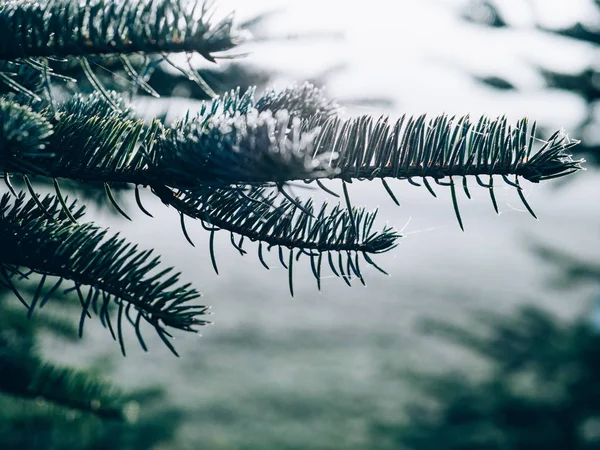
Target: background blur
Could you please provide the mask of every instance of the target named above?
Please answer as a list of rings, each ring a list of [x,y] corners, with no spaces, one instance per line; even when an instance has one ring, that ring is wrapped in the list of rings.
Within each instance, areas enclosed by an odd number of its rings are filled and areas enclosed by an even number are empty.
[[[177,424],[161,422],[174,433],[160,448],[255,449],[363,449],[424,448],[451,449],[600,448],[600,337],[600,174],[592,161],[599,161],[600,129],[600,2],[591,0],[483,1],[406,0],[357,2],[329,0],[279,1],[218,0],[218,13],[234,11],[256,39],[238,50],[249,56],[220,62],[218,67],[200,66],[213,89],[222,92],[239,84],[284,87],[293,81],[313,80],[346,107],[347,114],[452,114],[528,116],[539,121],[545,137],[562,126],[572,138],[582,139],[588,170],[565,180],[526,186],[526,194],[540,220],[536,222],[523,208],[513,189],[496,189],[501,214],[496,217],[486,192],[473,187],[474,200],[459,199],[466,231],[462,234],[455,219],[449,192],[439,188],[438,199],[405,182],[391,183],[403,207],[395,206],[380,184],[365,182],[350,185],[352,202],[380,209],[380,221],[392,223],[406,235],[399,248],[377,260],[392,276],[366,269],[367,288],[357,284],[350,289],[337,278],[325,279],[320,294],[307,265],[296,265],[296,297],[289,297],[286,271],[276,268],[266,272],[253,252],[242,258],[229,242],[229,235],[217,235],[217,257],[221,274],[214,275],[208,254],[208,233],[187,223],[196,247],[189,246],[179,228],[179,217],[148,195],[143,202],[156,218],[145,217],[135,205],[133,195],[124,195],[122,202],[134,220],[129,223],[104,208],[92,209],[92,217],[145,247],[152,247],[204,293],[203,301],[213,307],[215,325],[204,329],[203,336],[181,335],[176,342],[179,360],[148,332],[149,353],[143,353],[131,335],[128,357],[124,359],[96,318],[87,324],[84,343],[67,344],[54,338],[44,339],[44,351],[52,360],[95,369],[125,388],[164,387],[164,410],[177,411]],[[174,118],[199,105],[192,87],[184,82],[165,84],[166,93],[181,97],[168,104],[169,117]],[[143,98],[138,109],[168,107]],[[322,197],[321,193],[306,189],[301,195]]]

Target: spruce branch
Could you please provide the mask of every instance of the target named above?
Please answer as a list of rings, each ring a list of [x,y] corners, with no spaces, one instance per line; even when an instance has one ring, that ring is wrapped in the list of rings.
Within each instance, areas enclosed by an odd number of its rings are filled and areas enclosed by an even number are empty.
[[[33,355],[24,355],[13,351],[7,348],[0,348],[0,392],[16,397],[28,399],[42,400],[61,407],[92,414],[105,419],[116,419],[121,420],[125,418],[125,403],[116,389],[92,377],[86,372],[54,366]]]
[[[97,93],[85,97],[77,95],[55,109],[46,107],[42,114],[33,115],[32,109],[12,102],[6,102],[6,108],[0,102],[0,115],[7,133],[13,130],[19,131],[28,127],[32,129],[28,133],[12,134],[10,140],[6,139],[0,143],[0,168],[5,172],[26,175],[36,175],[54,178],[65,178],[87,182],[137,182],[135,175],[136,169],[146,164],[139,147],[142,140],[141,136],[146,130],[142,121],[131,118],[131,110],[123,102],[122,98],[113,92],[109,94],[112,99],[112,103]],[[111,107],[111,103],[120,106],[119,110]],[[26,147],[19,141],[26,138]]]
[[[253,100],[251,91],[240,97],[235,92],[222,101],[216,100],[194,119],[180,122],[171,131],[182,135],[166,154],[177,154],[177,145],[186,146],[180,153],[198,152],[206,159],[227,155],[232,151],[252,153],[259,149],[228,148],[220,140],[214,144],[224,147],[225,151],[213,152],[198,139],[198,135],[223,119],[230,120],[237,115],[249,115],[255,110],[265,113],[270,111],[275,116],[282,111],[287,111],[284,99],[290,99],[293,114],[279,117],[288,118],[287,135],[292,136],[299,131],[293,126],[297,118],[302,119],[300,132],[311,133],[310,145],[304,147],[304,151],[312,151],[311,158],[319,162],[320,168],[324,159],[331,170],[327,173],[319,172],[312,177],[287,177],[286,181],[316,178],[340,178],[347,181],[354,179],[394,178],[398,179],[429,178],[436,181],[455,176],[467,177],[499,176],[515,188],[518,183],[505,180],[509,176],[521,177],[533,183],[567,175],[582,169],[583,160],[573,160],[569,150],[579,142],[570,139],[560,130],[544,141],[535,135],[536,125],[523,118],[514,125],[508,124],[506,117],[495,119],[483,117],[473,123],[468,116],[456,117],[441,116],[433,118],[403,116],[392,124],[387,116],[376,120],[371,116],[343,119],[329,109],[319,90],[309,90],[304,86],[283,92],[277,101],[272,101],[273,93],[269,92],[257,101]],[[243,182],[278,181],[276,173],[258,175],[239,178]],[[296,98],[302,98],[309,106],[306,113],[296,107]],[[210,182],[200,175],[197,182]],[[539,141],[543,142],[542,148],[534,150]],[[311,104],[326,105],[314,109]],[[230,127],[226,127],[223,136],[230,132]],[[272,131],[282,129],[281,124]],[[184,137],[190,134],[189,143]],[[296,147],[296,153],[303,150]]]
[[[59,200],[50,196],[41,199],[25,201],[25,196],[21,194],[10,204],[10,194],[5,194],[0,201],[0,246],[3,250],[0,260],[0,283],[12,290],[29,311],[43,306],[65,280],[73,285],[63,292],[75,291],[80,299],[82,308],[79,331],[81,336],[86,318],[91,316],[92,311],[99,316],[103,325],[109,329],[114,339],[118,340],[124,354],[125,350],[122,327],[124,317],[134,327],[140,344],[146,349],[141,332],[142,320],[152,326],[166,345],[177,355],[169,339],[171,335],[167,328],[196,332],[196,327],[209,323],[201,317],[207,313],[207,307],[190,303],[201,295],[187,284],[178,286],[179,274],[172,274],[172,268],[167,268],[157,272],[160,262],[158,256],[151,259],[152,251],[141,251],[116,235],[107,238],[107,232],[89,223],[79,225],[67,220],[67,215]],[[23,278],[28,278],[31,272],[42,276],[36,294],[30,303],[22,297],[16,284]],[[38,295],[50,277],[59,279],[43,299]],[[84,208],[76,209],[74,203],[68,206],[71,215],[77,220],[82,217]],[[115,336],[111,315],[116,314],[117,323]],[[23,267],[29,269],[29,274],[22,271]]]
[[[494,191],[494,177],[501,177],[505,183],[515,188],[528,211],[536,217],[526,200],[519,182],[519,176],[534,183],[568,175],[582,169],[583,159],[574,160],[568,151],[580,142],[570,139],[561,130],[555,133],[534,153],[534,144],[541,139],[535,136],[535,122],[530,128],[527,118],[520,119],[514,126],[507,123],[506,117],[491,119],[484,117],[473,123],[468,116],[450,118],[444,115],[428,120],[425,115],[416,118],[404,116],[391,124],[386,116],[374,121],[373,116],[362,116],[345,120],[335,117],[323,123],[314,141],[316,155],[332,154],[337,156],[330,164],[336,171],[332,178],[341,178],[345,183],[355,179],[364,180],[381,179],[387,191],[395,202],[399,203],[384,179],[407,179],[412,185],[421,186],[412,178],[421,178],[425,186],[435,198],[435,193],[428,179],[433,180],[437,185],[450,187],[452,200],[459,225],[464,229],[457,201],[457,189],[454,177],[462,177],[462,187],[467,198],[471,198],[467,182],[467,176],[474,176],[478,185],[488,189],[494,208],[498,212]],[[483,181],[480,177],[488,177],[488,182]]]
[[[215,114],[201,115],[177,123],[158,139],[156,150],[156,175],[161,174],[169,186],[186,189],[208,186],[284,184],[289,181],[330,177],[333,171],[328,163],[331,155],[327,153],[314,157],[312,153],[312,143],[315,131],[301,131],[301,122],[299,118],[291,119],[286,110],[277,111],[275,117],[270,110],[260,113],[253,109],[242,115]]]
[[[233,27],[232,18],[228,17],[216,23],[210,22],[211,12],[206,3],[177,0],[147,0],[125,1],[90,0],[83,5],[76,0],[49,0],[45,1],[27,0],[13,1],[9,0],[0,5],[0,59],[7,60],[42,57],[56,58],[78,56],[145,53],[195,52],[214,62],[214,54],[233,48],[239,39]]]
[[[534,144],[541,139],[535,137],[535,124],[530,128],[527,118],[520,119],[514,126],[507,123],[506,117],[494,119],[483,117],[473,123],[468,116],[454,117],[443,115],[428,120],[425,115],[414,118],[404,115],[397,121],[391,124],[386,116],[376,120],[371,116],[362,116],[345,120],[336,117],[324,123],[321,132],[315,139],[316,155],[323,153],[339,155],[330,164],[338,170],[334,178],[353,179],[395,178],[399,179],[422,178],[441,179],[453,176],[520,176],[532,182],[536,182],[564,176],[582,169],[583,160],[573,160],[568,151],[580,142],[570,139],[561,131],[555,132],[537,152],[533,152]]]
[[[312,154],[311,144],[314,131],[301,131],[300,118],[290,118],[285,110],[277,111],[275,118],[270,110],[259,114],[253,106],[252,90],[242,96],[234,92],[205,105],[201,112],[194,118],[187,117],[171,127],[166,127],[156,120],[149,128],[141,121],[133,118],[131,109],[117,93],[108,93],[109,99],[97,92],[88,96],[76,95],[55,109],[45,109],[45,118],[52,130],[45,134],[44,153],[25,152],[8,140],[3,146],[5,156],[0,162],[0,168],[8,172],[64,178],[88,182],[123,182],[149,186],[161,184],[176,188],[231,184],[274,183],[297,179],[310,179],[328,176],[331,170],[325,162],[332,157],[325,152],[316,159]],[[10,123],[11,128],[30,126],[28,116],[21,114],[11,119],[19,124]],[[10,114],[0,110],[0,114]]]
[[[399,234],[388,227],[378,232],[370,231],[374,216],[352,206],[346,184],[354,179],[380,179],[395,202],[399,203],[385,179],[405,179],[418,186],[417,177],[435,197],[432,183],[449,187],[459,225],[463,228],[458,202],[457,177],[462,177],[461,187],[470,199],[467,177],[473,176],[479,185],[488,191],[497,212],[493,177],[500,177],[517,191],[526,208],[535,216],[522,191],[518,177],[535,182],[567,175],[581,169],[583,160],[573,160],[568,150],[577,143],[558,131],[536,152],[535,126],[522,119],[513,126],[504,118],[492,120],[484,117],[473,123],[468,117],[402,117],[394,123],[383,117],[376,121],[370,116],[346,119],[340,118],[318,89],[306,85],[286,90],[277,97],[271,92],[255,101],[253,89],[245,93],[233,92],[204,105],[196,117],[187,117],[168,128],[156,120],[148,127],[133,118],[131,110],[116,93],[110,93],[115,108],[101,95],[77,96],[59,107],[47,120],[54,125],[43,155],[8,151],[12,159],[2,161],[5,170],[26,175],[39,175],[105,183],[108,197],[126,218],[128,214],[115,202],[108,183],[128,183],[136,186],[136,202],[149,215],[141,203],[138,186],[146,186],[166,204],[175,207],[182,217],[182,230],[191,243],[185,225],[185,216],[206,222],[211,233],[220,228],[264,244],[311,254],[311,267],[316,267],[315,259],[324,253],[331,262],[330,252],[343,252],[336,264],[330,263],[333,272],[348,281],[352,274],[363,280],[355,256],[362,253],[369,264],[375,264],[368,256],[394,247]],[[320,179],[341,179],[346,210],[335,207],[330,221],[324,209],[315,220],[312,202],[304,203],[287,194],[285,186],[292,181],[318,182],[320,187],[336,195],[321,183]],[[377,250],[364,243],[366,238],[385,243]],[[287,99],[296,115],[290,115],[285,108]],[[298,99],[309,105],[304,113]],[[240,253],[246,253],[238,242]],[[210,252],[216,270],[214,253]]]
[[[286,113],[287,109],[266,109],[267,100],[254,101],[252,89],[241,96],[235,92],[205,104],[198,116],[180,121],[171,127],[155,125],[152,133],[145,133],[141,122],[133,119],[129,108],[117,94],[110,92],[111,102],[120,106],[116,111],[97,94],[86,97],[78,96],[58,107],[59,118],[54,125],[57,129],[49,145],[49,152],[55,156],[44,163],[51,175],[88,181],[116,181],[150,185],[162,174],[164,183],[170,187],[187,188],[215,183],[228,184],[274,183],[315,178],[367,179],[382,178],[411,179],[417,177],[438,180],[454,176],[520,176],[534,183],[566,175],[581,169],[582,160],[573,160],[567,151],[577,143],[559,131],[549,138],[538,152],[532,152],[536,141],[535,124],[530,128],[526,118],[511,126],[504,117],[494,120],[484,117],[472,123],[468,116],[450,118],[444,115],[428,120],[423,116],[417,118],[404,116],[392,124],[385,116],[376,121],[370,116],[346,119],[331,115],[318,126],[322,113],[299,117]],[[250,164],[230,176],[226,171],[233,163]],[[122,173],[110,180],[108,173]],[[302,95],[306,89],[300,88],[298,95]],[[75,154],[75,148],[83,149]]]
[[[134,54],[159,55],[162,60],[178,69],[188,78],[194,81],[211,97],[217,96],[191,65],[191,54],[199,54],[214,63],[216,54],[231,49],[241,42],[241,35],[234,26],[232,16],[216,22],[211,21],[212,10],[207,3],[191,2],[184,0],[120,0],[116,1],[98,0],[89,1],[82,5],[77,0],[48,0],[40,2],[33,0],[11,0],[0,4],[0,82],[15,91],[27,94],[39,101],[39,96],[20,81],[19,73],[7,72],[4,63],[37,69],[51,98],[51,78],[73,81],[51,65],[49,60],[77,60],[90,83],[110,101],[107,91],[95,74],[88,57],[117,57],[133,83],[153,95],[158,95],[137,72],[128,58]],[[183,52],[188,55],[188,68],[173,63],[168,54]]]
[[[377,211],[369,212],[362,208],[354,208],[352,214],[338,205],[330,209],[326,203],[316,212],[311,199],[302,204],[298,198],[294,202],[279,198],[276,192],[256,187],[247,192],[237,189],[217,189],[200,193],[180,191],[176,193],[165,188],[155,192],[163,202],[176,208],[183,215],[201,220],[204,228],[211,233],[210,254],[214,269],[218,273],[214,247],[214,233],[221,229],[230,231],[232,244],[241,254],[245,255],[244,238],[259,242],[258,253],[261,264],[268,270],[269,266],[264,258],[263,244],[268,252],[276,248],[280,264],[288,270],[290,291],[293,296],[293,262],[304,256],[309,256],[312,271],[320,290],[322,261],[325,256],[333,274],[342,278],[349,286],[352,278],[358,278],[364,284],[359,262],[359,255],[369,264],[382,271],[369,256],[386,252],[397,246],[397,240],[402,236],[388,225],[379,231],[373,229]],[[184,226],[183,231],[188,236]]]

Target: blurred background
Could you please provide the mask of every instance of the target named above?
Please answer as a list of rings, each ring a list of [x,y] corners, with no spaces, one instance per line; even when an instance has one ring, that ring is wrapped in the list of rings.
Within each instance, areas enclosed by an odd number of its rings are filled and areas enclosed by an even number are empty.
[[[600,207],[600,2],[596,0],[463,1],[415,0],[352,2],[331,0],[279,1],[218,0],[218,14],[232,12],[254,38],[234,52],[248,55],[199,65],[202,76],[218,92],[253,85],[282,88],[294,81],[312,81],[345,106],[346,114],[465,114],[537,119],[542,138],[563,127],[571,137],[582,140],[577,156],[586,158],[588,170],[562,180],[526,186],[526,194],[540,220],[534,220],[522,206],[513,188],[497,188],[500,215],[496,215],[484,189],[472,189],[473,200],[459,199],[466,231],[462,233],[455,219],[449,192],[440,189],[437,198],[405,182],[390,183],[402,206],[396,207],[380,184],[365,182],[350,185],[352,202],[380,209],[379,220],[404,231],[401,246],[377,260],[392,276],[366,270],[367,285],[348,288],[339,278],[324,279],[319,293],[308,265],[296,265],[294,299],[289,296],[285,269],[264,270],[253,252],[242,258],[226,236],[217,234],[216,252],[221,275],[213,272],[208,252],[208,234],[197,224],[187,226],[196,248],[189,245],[179,229],[179,216],[148,194],[142,199],[155,218],[143,216],[129,191],[119,200],[134,220],[129,223],[98,202],[88,217],[159,253],[203,293],[203,303],[212,305],[214,325],[203,329],[203,335],[177,335],[178,360],[148,332],[149,353],[142,352],[131,335],[126,359],[96,318],[88,322],[83,343],[52,331],[35,341],[45,356],[56,362],[86,368],[129,391],[141,391],[156,404],[146,407],[135,438],[118,442],[121,448],[200,449],[600,449]],[[136,99],[137,109],[174,119],[198,107],[205,94],[175,71],[160,67],[151,75],[151,85],[171,100]],[[295,193],[324,199],[324,194],[305,188]]]

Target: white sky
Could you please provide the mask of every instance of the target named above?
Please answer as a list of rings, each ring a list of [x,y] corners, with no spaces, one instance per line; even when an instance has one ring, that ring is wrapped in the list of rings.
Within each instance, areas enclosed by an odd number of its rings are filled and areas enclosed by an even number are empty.
[[[339,65],[345,66],[344,70],[335,72],[329,77],[328,93],[339,98],[386,97],[395,100],[396,110],[386,112],[395,115],[403,112],[436,114],[441,112],[497,115],[506,114],[512,118],[528,115],[546,123],[567,128],[573,127],[584,118],[584,103],[574,94],[542,90],[542,80],[535,66],[541,66],[572,73],[595,60],[600,63],[600,54],[597,49],[530,29],[535,20],[549,27],[564,27],[578,20],[591,27],[600,26],[600,18],[594,15],[590,0],[504,0],[500,4],[504,18],[517,28],[511,31],[490,29],[467,23],[458,17],[457,8],[467,0],[384,0],[354,1],[332,0],[253,0],[219,0],[215,3],[220,13],[235,11],[236,17],[243,20],[263,11],[280,11],[266,22],[269,32],[277,34],[300,33],[310,31],[342,32],[346,38],[342,40],[328,39],[280,42],[248,46],[243,49],[251,52],[247,61],[287,75],[277,81],[277,86],[282,87],[291,81],[309,78]],[[496,75],[506,78],[528,94],[492,90],[473,80],[465,71],[483,76]]]

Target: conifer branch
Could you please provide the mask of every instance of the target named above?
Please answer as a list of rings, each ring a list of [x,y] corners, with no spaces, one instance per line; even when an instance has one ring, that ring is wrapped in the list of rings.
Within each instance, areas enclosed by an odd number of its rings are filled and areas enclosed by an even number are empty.
[[[204,106],[199,115],[193,118],[188,117],[169,128],[156,121],[148,128],[142,121],[133,119],[131,108],[114,92],[108,93],[108,98],[96,93],[86,96],[76,95],[54,110],[46,109],[44,116],[37,116],[32,126],[29,115],[12,113],[13,102],[6,102],[6,110],[0,108],[0,119],[4,119],[8,131],[20,127],[32,127],[41,120],[45,122],[39,132],[43,137],[36,149],[46,151],[26,151],[11,141],[5,141],[0,149],[5,149],[0,156],[0,169],[13,173],[67,178],[87,182],[124,182],[139,185],[163,184],[182,189],[214,185],[275,183],[298,179],[310,179],[329,176],[332,169],[327,166],[330,156],[325,152],[316,159],[312,154],[312,139],[314,132],[302,131],[299,118],[291,118],[284,110],[276,112],[275,118],[270,110],[259,114],[253,106],[252,90],[242,96],[233,93]],[[16,105],[16,110],[20,111],[27,107]]]
[[[428,178],[441,186],[449,186],[458,223],[463,228],[457,200],[455,177],[463,177],[462,185],[466,196],[470,198],[466,177],[474,176],[478,184],[488,190],[497,213],[498,209],[494,194],[494,177],[501,177],[505,183],[516,189],[527,210],[536,217],[525,198],[519,183],[519,176],[534,183],[568,175],[582,169],[583,159],[574,160],[568,151],[580,142],[569,139],[561,130],[554,133],[536,153],[532,150],[539,139],[535,135],[535,122],[530,129],[526,117],[511,126],[504,117],[493,120],[482,116],[475,124],[467,116],[450,118],[444,115],[428,120],[424,115],[416,118],[404,116],[392,124],[385,116],[375,121],[370,115],[344,120],[337,117],[327,120],[322,126],[314,141],[315,157],[332,154],[338,156],[329,164],[336,170],[333,178],[340,178],[346,182],[356,179],[365,180],[393,178],[407,180],[412,184],[420,186],[413,178],[420,178],[431,194],[436,196]],[[386,190],[394,201],[399,203],[387,185]],[[482,176],[489,177],[488,185],[481,180]]]
[[[176,123],[159,138],[156,148],[156,179],[160,174],[167,185],[183,189],[211,186],[244,185],[248,184],[261,185],[308,179],[325,178],[333,174],[333,169],[329,165],[330,154],[325,152],[317,157],[312,156],[312,141],[316,132],[301,130],[300,118],[291,119],[286,110],[276,111],[275,117],[271,111],[260,113],[254,108],[243,115],[213,114],[203,115]]]
[[[330,209],[325,202],[317,213],[311,199],[302,204],[298,198],[295,203],[280,199],[276,192],[268,192],[263,188],[256,188],[246,192],[239,189],[217,189],[202,193],[173,191],[164,188],[155,192],[165,204],[171,205],[183,214],[202,221],[204,228],[213,234],[220,229],[231,231],[232,243],[242,255],[246,253],[244,249],[244,238],[259,242],[258,256],[263,266],[268,269],[262,246],[266,243],[267,251],[277,249],[280,264],[289,271],[291,281],[293,269],[286,261],[293,259],[297,261],[304,255],[309,257],[313,273],[320,289],[322,260],[325,256],[333,274],[342,278],[349,286],[352,278],[357,278],[364,282],[359,263],[359,255],[369,264],[380,270],[369,256],[386,252],[397,246],[397,240],[402,236],[388,225],[379,231],[373,229],[377,211],[369,212],[362,208],[354,208],[352,214],[338,205]],[[210,253],[216,271],[216,259],[211,239]],[[290,289],[293,294],[293,285],[290,281]],[[284,257],[284,252],[288,252],[288,258]]]
[[[241,42],[241,34],[234,28],[231,16],[217,22],[211,20],[212,10],[207,3],[190,2],[186,0],[93,0],[82,4],[75,0],[49,0],[41,2],[33,0],[10,1],[0,4],[0,83],[15,91],[26,94],[37,100],[42,99],[26,85],[31,83],[31,77],[23,80],[23,71],[37,70],[43,86],[51,97],[50,78],[69,79],[50,66],[48,59],[67,61],[62,58],[76,58],[89,82],[110,102],[111,98],[91,67],[88,57],[118,57],[125,71],[136,85],[155,95],[155,91],[141,79],[129,62],[128,56],[135,54],[155,54],[184,73],[189,79],[194,81],[211,97],[217,96],[192,67],[189,56],[187,69],[174,64],[167,54],[184,52],[189,55],[196,53],[214,63],[216,54],[231,49]],[[17,66],[19,70],[8,72],[7,65]]]
[[[55,58],[96,55],[117,55],[184,52],[195,52],[214,62],[214,54],[233,48],[239,40],[233,28],[232,18],[228,17],[217,23],[210,22],[211,11],[206,4],[181,0],[89,0],[83,5],[75,0],[20,0],[3,2],[0,6],[0,60],[11,60],[42,57],[51,57]]]
[[[42,400],[58,406],[92,414],[105,419],[124,419],[124,403],[119,393],[112,387],[90,376],[88,372],[59,367],[43,362],[35,356],[23,354],[0,348],[0,392],[19,398]]]
[[[76,95],[56,109],[46,108],[42,114],[33,112],[30,107],[19,105],[14,102],[0,102],[0,120],[5,129],[4,140],[0,142],[0,170],[23,175],[35,175],[89,182],[138,182],[134,175],[137,168],[146,164],[142,152],[138,152],[142,133],[147,131],[142,121],[131,119],[131,110],[117,94],[111,92],[112,101],[110,102],[99,94],[93,94],[87,97]],[[26,127],[28,132],[16,134],[13,130],[20,131]],[[113,103],[119,108],[112,108]],[[7,136],[10,131],[10,141]],[[26,143],[20,142],[26,138]]]
[[[404,116],[394,123],[383,117],[376,121],[370,116],[347,119],[331,116],[319,126],[314,124],[321,112],[301,118],[289,114],[286,109],[269,110],[264,96],[255,102],[252,89],[241,96],[235,92],[206,104],[196,117],[188,117],[171,127],[162,127],[156,122],[151,133],[132,117],[130,109],[116,93],[110,93],[115,109],[96,93],[88,97],[77,96],[57,109],[61,118],[54,124],[56,131],[48,144],[52,158],[44,159],[43,167],[53,176],[78,179],[84,181],[119,181],[145,185],[155,184],[161,175],[164,184],[181,189],[211,185],[270,183],[321,178],[361,179],[390,178],[402,179],[427,178],[438,180],[453,176],[519,176],[533,182],[564,176],[581,169],[582,160],[573,160],[567,151],[579,142],[570,140],[561,131],[552,135],[538,152],[533,151],[537,139],[525,118],[512,127],[504,117],[493,120],[483,117],[477,122],[471,122],[469,117],[449,118],[445,115],[428,120],[423,116],[416,118]],[[13,120],[29,121],[22,113]],[[35,158],[26,158],[29,164],[35,166]],[[110,173],[119,175],[110,180]]]
[[[343,120],[336,117],[325,122],[319,135],[315,139],[315,156],[325,153],[338,155],[331,165],[338,169],[334,178],[355,179],[394,178],[398,179],[423,178],[441,179],[453,176],[520,176],[532,182],[537,182],[570,174],[581,169],[584,160],[573,160],[568,151],[580,142],[568,138],[561,130],[554,133],[537,152],[533,152],[535,141],[541,140],[531,133],[526,117],[513,126],[507,123],[506,117],[491,119],[483,117],[476,122],[471,122],[469,116],[448,118],[445,114],[428,120],[424,115],[416,118],[404,116],[392,124],[386,116],[375,121],[371,115]]]
[[[457,118],[442,116],[433,119],[404,117],[393,123],[383,117],[376,121],[370,116],[342,119],[335,115],[335,110],[318,89],[305,85],[286,90],[278,96],[270,92],[255,102],[253,89],[241,95],[235,91],[204,105],[200,113],[167,127],[156,121],[149,127],[132,118],[132,111],[116,93],[110,93],[111,103],[97,93],[87,97],[75,96],[45,120],[53,125],[44,153],[12,150],[0,162],[6,171],[104,183],[110,199],[121,214],[130,217],[111,197],[109,183],[117,182],[149,187],[166,204],[175,207],[182,216],[182,230],[190,243],[183,216],[206,221],[211,232],[221,229],[273,246],[311,255],[311,266],[316,267],[315,259],[326,253],[333,272],[348,281],[352,273],[362,280],[356,256],[361,253],[370,265],[375,263],[366,255],[382,252],[394,247],[399,234],[388,227],[378,233],[370,230],[375,216],[353,207],[344,183],[345,211],[336,206],[330,213],[323,208],[315,220],[312,203],[303,203],[286,194],[284,184],[295,180],[310,181],[339,178],[345,183],[357,179],[405,179],[418,186],[414,178],[421,178],[426,188],[435,196],[430,180],[441,186],[448,186],[459,225],[463,229],[463,221],[459,210],[456,177],[463,177],[461,186],[470,199],[466,177],[474,176],[478,184],[487,189],[497,212],[493,177],[500,177],[517,191],[526,208],[535,216],[519,186],[519,177],[535,182],[566,175],[581,169],[582,160],[573,160],[567,150],[577,144],[558,131],[535,153],[535,124],[530,129],[526,118],[511,127],[504,118],[493,120],[484,118],[472,123],[468,116]],[[290,115],[286,109],[269,110],[286,106],[288,98],[295,115]],[[382,247],[375,249],[364,240],[380,241]],[[334,265],[329,252],[342,252]],[[385,190],[398,202],[388,185]],[[216,269],[216,259],[211,249],[211,257]],[[312,271],[320,279],[320,269]],[[234,244],[243,253],[242,244]]]
[[[106,240],[107,232],[91,224],[75,224],[67,219],[67,215],[57,199],[47,196],[42,199],[25,201],[24,195],[19,195],[10,206],[10,194],[5,194],[0,201],[0,246],[3,250],[0,256],[0,283],[12,290],[30,311],[44,305],[62,282],[67,281],[73,285],[64,292],[75,291],[80,298],[82,309],[79,332],[81,336],[86,317],[91,317],[92,311],[99,316],[102,323],[120,343],[122,352],[125,353],[122,324],[124,318],[133,325],[141,345],[146,348],[141,333],[141,321],[149,323],[169,348],[177,355],[169,340],[171,336],[167,328],[196,332],[196,327],[209,323],[201,317],[206,314],[207,307],[192,304],[200,295],[188,285],[177,286],[179,274],[172,274],[172,268],[156,271],[160,264],[158,256],[150,259],[152,251],[140,251],[115,234]],[[40,287],[51,277],[59,279],[51,290],[42,300],[37,295],[29,302],[19,294],[18,281],[29,276],[21,271],[21,267],[28,268],[31,272],[41,275]],[[75,210],[74,203],[69,206],[71,215],[78,220],[83,216],[83,208]],[[114,331],[111,317],[117,308],[117,336]]]

